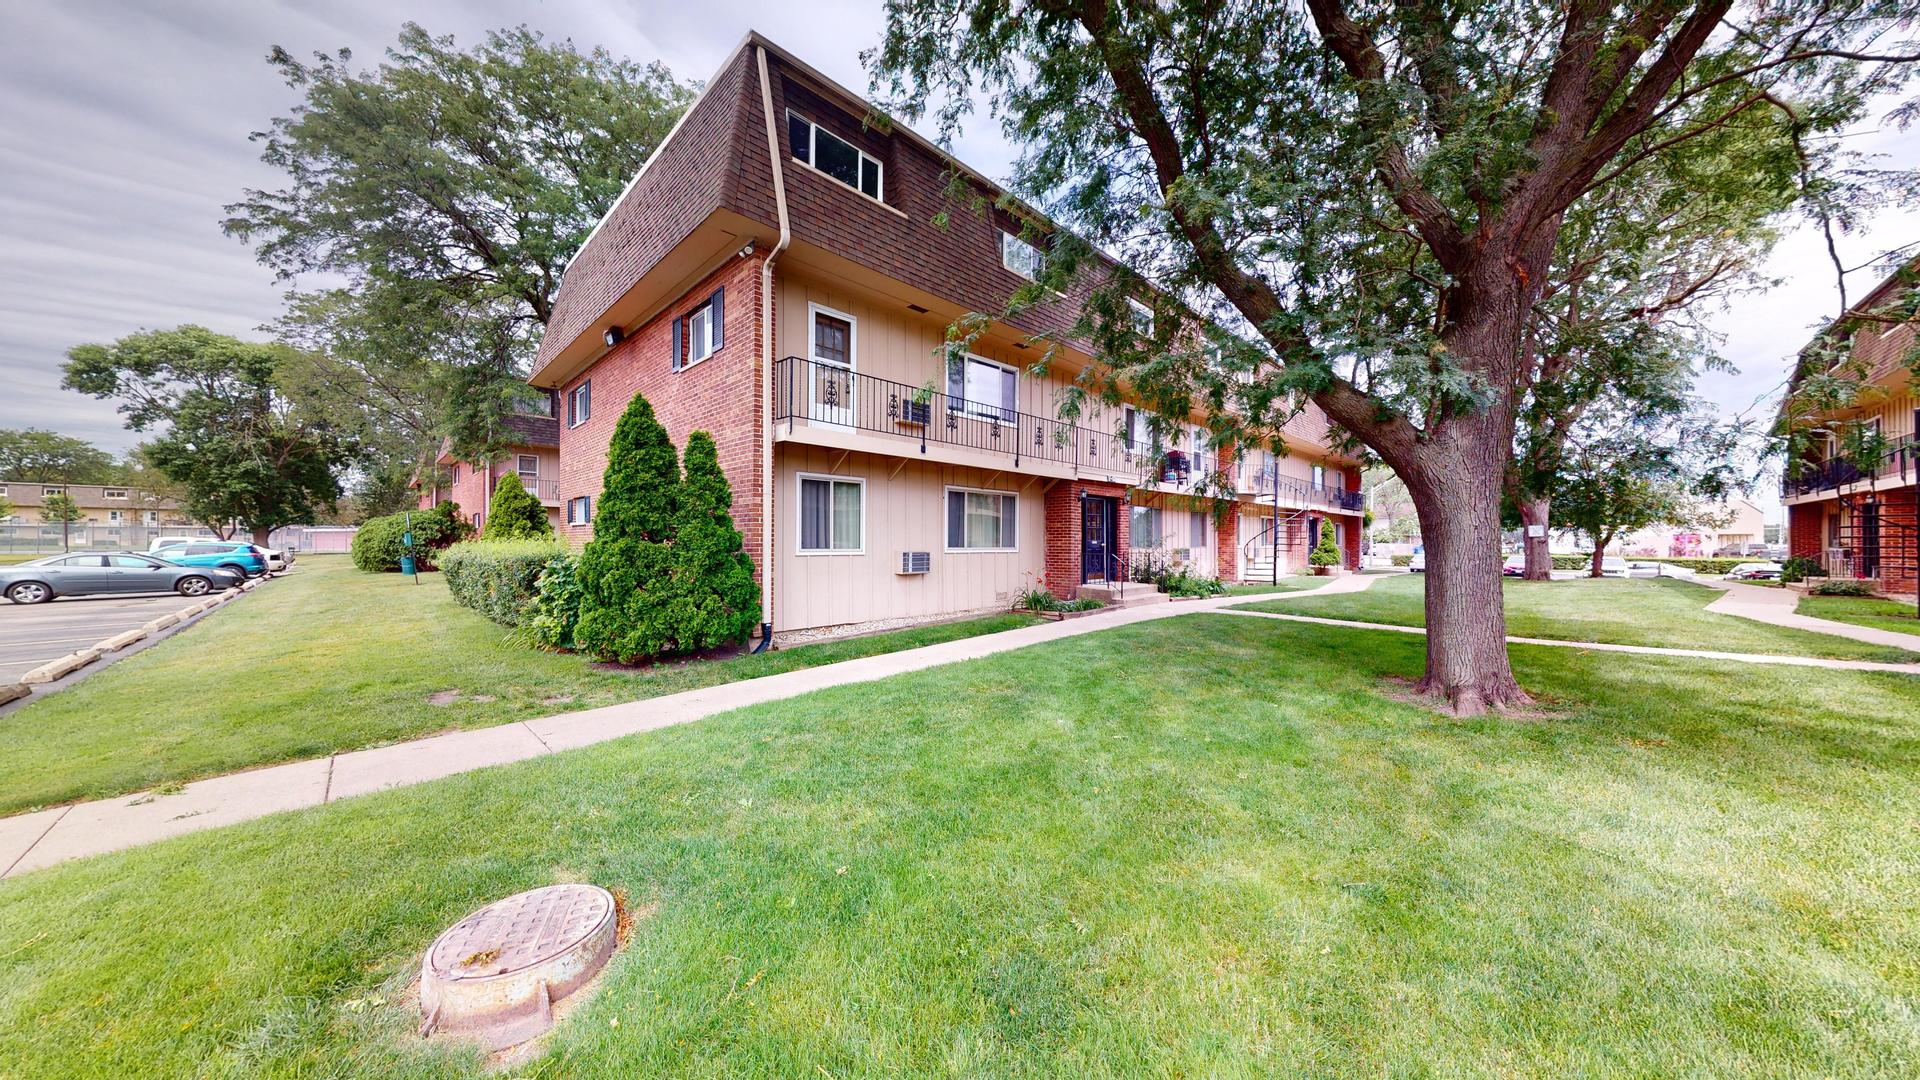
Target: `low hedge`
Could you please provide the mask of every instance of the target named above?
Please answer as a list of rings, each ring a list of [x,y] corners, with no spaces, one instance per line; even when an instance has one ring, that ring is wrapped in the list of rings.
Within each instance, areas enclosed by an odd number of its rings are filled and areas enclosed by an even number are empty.
[[[356,568],[366,572],[398,572],[405,547],[403,539],[411,521],[418,570],[434,569],[439,551],[470,536],[473,527],[460,516],[458,504],[447,502],[429,509],[372,518],[360,525],[351,543],[351,557]]]
[[[1824,596],[1855,597],[1868,597],[1874,595],[1867,582],[1848,579],[1824,581],[1812,587],[1810,591],[1813,595]]]
[[[1659,563],[1681,567],[1705,574],[1724,574],[1744,562],[1766,561],[1763,556],[1740,558],[1636,556],[1621,556],[1628,562]],[[1592,565],[1592,554],[1554,554],[1553,559],[1553,568],[1559,570],[1590,570]]]
[[[1413,555],[1407,554],[1405,555],[1393,555],[1390,557],[1392,566],[1403,567],[1410,566]]]
[[[438,555],[438,563],[454,600],[500,624],[516,628],[524,626],[532,616],[542,574],[551,560],[567,556],[569,550],[562,542],[537,540],[481,540],[454,544]]]

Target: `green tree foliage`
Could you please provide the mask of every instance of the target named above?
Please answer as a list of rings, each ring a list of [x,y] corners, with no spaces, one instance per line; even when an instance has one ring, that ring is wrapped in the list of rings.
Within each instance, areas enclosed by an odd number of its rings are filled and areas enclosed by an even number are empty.
[[[238,520],[263,544],[273,527],[310,521],[333,506],[341,491],[338,474],[352,458],[354,446],[326,417],[295,406],[282,392],[276,376],[293,351],[285,345],[246,342],[193,325],[170,330],[137,332],[109,345],[85,344],[69,350],[63,386],[95,397],[116,400],[129,428],[138,432],[164,426],[163,433],[141,447],[142,458],[180,486],[183,505],[192,516],[218,530]]]
[[[0,480],[60,484],[87,484],[110,483],[120,480],[120,470],[112,456],[81,439],[66,436],[44,429],[0,429]]]
[[[742,537],[731,516],[732,495],[718,461],[715,443],[709,433],[697,431],[690,434],[685,451],[678,529],[672,548],[673,582],[668,614],[675,627],[675,644],[677,651],[694,651],[746,640],[760,617],[760,591]]]
[[[1102,360],[1080,378],[1083,392],[1110,395],[1126,384],[1168,417],[1204,407],[1216,436],[1246,447],[1276,442],[1281,422],[1308,399],[1406,481],[1418,508],[1429,561],[1425,690],[1443,695],[1460,714],[1525,699],[1506,656],[1499,567],[1483,554],[1499,544],[1502,492],[1524,394],[1542,384],[1541,356],[1525,344],[1571,213],[1622,198],[1660,163],[1728,139],[1767,144],[1778,167],[1799,171],[1801,190],[1831,191],[1861,179],[1835,135],[1909,80],[1920,46],[1902,0],[1794,0],[1735,8],[1732,2],[1562,4],[1528,0],[1456,5],[1395,0],[1273,0],[1225,5],[1206,0],[1134,5],[892,0],[885,42],[872,59],[878,85],[909,118],[937,100],[943,137],[984,97],[1025,152],[1014,181],[1078,236],[1032,221],[1027,231],[1048,250],[1047,271],[1012,297],[1014,309],[1073,296],[1076,336]],[[1133,296],[1155,309],[1151,326],[1135,323],[1124,300]],[[1196,313],[1227,330],[1195,326]]]
[[[72,524],[81,521],[85,515],[72,497],[64,493],[43,496],[40,512],[41,521],[50,524],[59,524],[61,528],[63,550],[70,546],[70,533]]]
[[[673,568],[671,546],[679,512],[681,479],[677,451],[644,396],[635,394],[620,419],[610,442],[602,492],[594,513],[594,538],[584,548],[577,571],[582,593],[580,618],[573,635],[579,647],[604,659],[630,662],[675,650],[676,630],[668,609]]]
[[[371,519],[359,525],[351,545],[351,557],[357,569],[367,572],[397,572],[400,568],[400,558],[408,551],[404,537],[411,530],[417,567],[422,570],[433,569],[437,552],[471,537],[472,527],[461,514],[457,503],[446,502],[425,510],[413,510]]]
[[[1315,524],[1317,539],[1309,555],[1309,564],[1316,567],[1329,567],[1341,565],[1342,560],[1341,553],[1335,539],[1335,531],[1331,524],[1324,520],[1316,520]]]
[[[554,533],[543,506],[526,488],[516,472],[507,472],[498,479],[484,527],[483,540],[506,540],[551,538]]]
[[[1605,549],[1619,536],[1652,526],[1691,527],[1712,524],[1710,502],[1730,494],[1733,469],[1726,456],[1733,436],[1709,419],[1695,416],[1688,427],[1662,423],[1651,427],[1630,423],[1576,443],[1565,466],[1558,496],[1559,520],[1587,536],[1594,544],[1590,574],[1599,578]]]
[[[360,375],[340,385],[367,390],[363,403],[367,428],[413,438],[420,454],[449,434],[462,458],[486,458],[496,451],[497,420],[525,393],[520,383],[570,257],[691,101],[694,92],[658,63],[643,65],[546,39],[525,27],[496,31],[468,50],[408,22],[382,65],[357,71],[346,49],[305,62],[276,46],[267,58],[302,101],[258,136],[264,162],[287,176],[278,190],[251,190],[227,209],[226,232],[256,242],[259,259],[288,279],[313,272],[344,276],[344,287],[298,297],[283,330],[334,369]]]

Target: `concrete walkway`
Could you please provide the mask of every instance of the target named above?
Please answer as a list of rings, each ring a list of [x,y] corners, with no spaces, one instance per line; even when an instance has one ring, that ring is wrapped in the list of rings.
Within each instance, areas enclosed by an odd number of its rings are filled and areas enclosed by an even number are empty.
[[[1370,575],[1346,575],[1313,590],[1258,596],[1231,596],[1139,606],[673,694],[241,772],[198,781],[173,794],[142,793],[86,802],[0,819],[0,877],[10,877],[72,859],[114,851],[188,833],[529,758],[697,720],[747,706],[786,699],[820,689],[864,682],[1123,626],[1221,608],[1250,600],[1361,591],[1373,584]]]
[[[1731,615],[1780,626],[1829,634],[1871,644],[1920,651],[1920,635],[1910,634],[1801,615],[1794,612],[1802,595],[1790,589],[1767,587],[1710,578],[1695,578],[1696,582],[1723,591],[1723,595],[1707,606],[1709,612]]]
[[[1887,672],[1920,676],[1920,663],[1890,663],[1770,654],[1757,654],[1508,636],[1505,640],[1509,643],[1573,649],[1775,665],[1813,667],[1830,669]],[[1269,612],[1223,609],[1225,614],[1361,629],[1393,631],[1425,636],[1426,628]],[[1806,620],[1820,624],[1825,620]]]

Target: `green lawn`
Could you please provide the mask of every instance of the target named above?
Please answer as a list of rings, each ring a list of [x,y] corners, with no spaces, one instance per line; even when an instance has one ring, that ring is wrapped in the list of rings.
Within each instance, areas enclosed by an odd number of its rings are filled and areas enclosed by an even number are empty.
[[[1545,716],[1457,721],[1380,695],[1381,676],[1417,676],[1422,644],[1402,635],[1191,614],[782,702],[592,748],[242,825],[28,875],[0,887],[0,1062],[15,1076],[486,1076],[475,1053],[413,1040],[408,988],[434,934],[484,901],[555,880],[593,880],[656,907],[540,1060],[513,1067],[509,1077],[1195,1076],[1910,1076],[1920,1072],[1911,1005],[1920,991],[1920,679],[1516,647],[1521,679],[1549,705]]]
[[[0,553],[0,565],[15,565],[31,561],[41,557],[47,553]]]
[[[1508,632],[1515,636],[1608,643],[1900,662],[1920,661],[1920,653],[1872,645],[1826,634],[1777,627],[1742,618],[1708,613],[1703,608],[1722,594],[1707,587],[1673,579],[1581,579],[1547,582],[1505,581]],[[1409,626],[1424,625],[1424,575],[1403,574],[1384,577],[1366,591],[1243,605],[1247,609]]]
[[[0,717],[0,812],[121,793],[273,762],[321,756],[447,729],[477,727],[631,700],[1032,624],[1029,615],[1001,615],[711,662],[674,663],[638,672],[598,671],[586,657],[540,652],[511,641],[505,629],[454,603],[437,575],[422,575],[418,586],[399,576],[356,572],[344,556],[308,556],[292,572],[209,617],[205,622],[41,701]],[[459,697],[443,705],[427,699],[449,690]]]
[[[1227,585],[1227,595],[1255,595],[1298,591],[1317,588],[1328,583],[1332,579],[1307,575],[1282,576],[1278,582],[1268,582],[1236,583]]]
[[[1920,618],[1916,618],[1915,604],[1908,602],[1899,602],[1876,598],[1808,596],[1799,601],[1795,611],[1802,615],[1840,621],[1873,628],[1920,635]]]

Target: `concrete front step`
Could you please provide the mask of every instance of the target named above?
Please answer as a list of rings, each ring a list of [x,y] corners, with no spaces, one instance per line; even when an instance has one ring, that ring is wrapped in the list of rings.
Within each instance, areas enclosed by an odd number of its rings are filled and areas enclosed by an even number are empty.
[[[1140,583],[1128,583],[1123,586],[1108,584],[1083,584],[1078,589],[1078,597],[1100,599],[1106,606],[1129,608],[1149,604],[1169,602],[1171,598],[1167,594],[1159,592],[1153,585]]]

